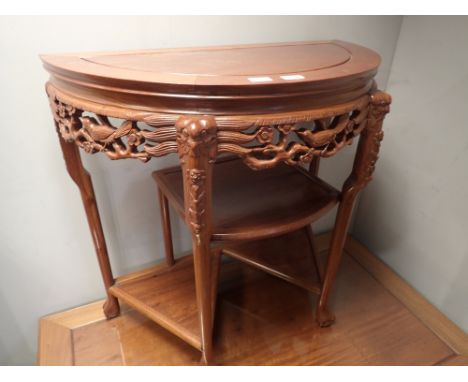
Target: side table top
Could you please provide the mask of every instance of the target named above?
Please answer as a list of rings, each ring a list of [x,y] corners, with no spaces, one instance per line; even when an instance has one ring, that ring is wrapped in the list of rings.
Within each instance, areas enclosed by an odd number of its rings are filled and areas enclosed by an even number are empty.
[[[51,83],[63,91],[81,98],[120,107],[127,107],[140,110],[176,113],[181,112],[207,112],[215,114],[235,114],[299,110],[305,107],[323,106],[352,100],[368,92],[372,85],[374,76],[380,63],[380,55],[362,46],[341,41],[308,41],[304,42],[252,45],[218,46],[199,48],[160,49],[156,50],[45,55],[41,56],[44,66],[51,74]]]

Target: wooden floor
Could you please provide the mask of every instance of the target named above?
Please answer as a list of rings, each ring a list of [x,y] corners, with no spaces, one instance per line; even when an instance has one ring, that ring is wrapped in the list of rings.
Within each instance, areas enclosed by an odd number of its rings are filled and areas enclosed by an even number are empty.
[[[468,336],[450,321],[400,278],[356,241],[349,237],[333,300],[337,321],[333,327],[319,328],[314,319],[315,295],[232,259],[222,265],[215,326],[215,346],[216,362],[221,365],[468,365]],[[198,365],[201,353],[130,308],[124,308],[122,316],[106,322],[101,309],[102,301],[42,318],[40,322],[38,364],[43,365]],[[317,241],[317,246],[323,258],[330,235],[321,235]]]

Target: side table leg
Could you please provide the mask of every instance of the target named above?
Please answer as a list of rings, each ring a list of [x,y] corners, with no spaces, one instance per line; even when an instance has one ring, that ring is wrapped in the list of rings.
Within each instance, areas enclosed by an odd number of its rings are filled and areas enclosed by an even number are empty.
[[[214,324],[216,309],[217,295],[221,264],[222,253],[220,249],[212,249],[212,254],[211,277],[212,286],[211,290],[212,312],[212,328]]]
[[[377,91],[371,95],[369,111],[366,127],[361,134],[352,171],[343,186],[341,197],[331,241],[326,269],[323,282],[322,289],[317,308],[317,321],[321,327],[330,326],[335,321],[335,317],[329,308],[328,302],[331,290],[336,277],[356,197],[372,178],[380,147],[380,143],[383,137],[382,125],[385,116],[389,111],[389,106],[391,102],[391,97],[386,93]]]
[[[318,261],[318,255],[315,243],[313,231],[311,226],[310,224],[305,227],[305,229],[309,245],[312,258],[316,272],[317,277],[320,283],[322,283],[322,273],[319,262]]]
[[[173,266],[175,262],[174,258],[172,236],[169,207],[167,197],[165,196],[160,188],[158,188],[161,216],[161,223],[163,232],[163,236],[165,248],[165,252],[166,262],[169,267]]]
[[[329,310],[328,301],[331,289],[336,277],[341,258],[343,248],[355,200],[357,194],[352,187],[342,193],[342,199],[339,206],[336,218],[334,230],[332,236],[326,268],[320,297],[317,310],[317,321],[321,327],[327,327],[334,323],[335,317],[333,313]]]
[[[202,362],[207,365],[213,364],[213,351],[212,344],[214,300],[211,296],[216,293],[216,287],[213,283],[214,279],[211,274],[217,270],[212,269],[212,257],[210,245],[212,226],[212,180],[213,164],[216,157],[217,145],[217,131],[215,119],[209,116],[181,116],[176,123],[178,150],[183,173],[185,210],[185,218],[192,234],[192,245],[194,261],[195,286],[201,332],[202,356]]]
[[[114,280],[111,269],[105,240],[104,236],[91,178],[89,174],[83,166],[78,147],[73,143],[66,142],[59,133],[59,138],[67,170],[72,179],[76,184],[80,191],[95,249],[100,268],[107,294],[107,298],[103,308],[105,316],[109,319],[118,316],[120,312],[118,300],[108,292],[109,288],[114,284]]]

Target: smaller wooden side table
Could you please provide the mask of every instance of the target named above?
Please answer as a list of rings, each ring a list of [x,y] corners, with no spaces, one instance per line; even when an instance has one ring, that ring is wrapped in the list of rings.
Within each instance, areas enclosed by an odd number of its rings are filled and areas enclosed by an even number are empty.
[[[216,274],[210,245],[215,233],[213,222],[212,190],[214,162],[224,153],[236,155],[251,169],[264,170],[286,163],[291,166],[312,162],[311,175],[316,175],[319,158],[332,156],[360,136],[352,171],[336,198],[339,206],[317,310],[318,321],[324,326],[334,320],[327,303],[337,271],[356,195],[371,179],[383,135],[382,123],[391,101],[389,95],[376,89],[374,78],[380,62],[378,54],[364,47],[341,41],[312,41],[308,42],[160,50],[59,55],[45,55],[41,57],[51,76],[46,88],[68,172],[80,190],[107,294],[104,312],[109,319],[119,314],[118,298],[128,303],[202,352],[204,362],[212,363],[213,296]],[[162,272],[149,271],[115,280],[111,268],[91,179],[81,162],[78,147],[89,153],[103,153],[112,159],[134,158],[146,162],[154,157],[177,153],[180,159],[183,188],[183,215],[192,233],[193,255],[180,260]],[[306,214],[305,220],[298,225],[298,214],[290,214],[290,223],[299,227],[315,214]],[[109,117],[120,119],[119,124],[111,123]]]

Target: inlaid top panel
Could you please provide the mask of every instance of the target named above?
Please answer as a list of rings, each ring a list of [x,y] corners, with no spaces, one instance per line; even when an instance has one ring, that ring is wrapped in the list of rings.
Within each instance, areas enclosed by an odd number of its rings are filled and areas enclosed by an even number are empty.
[[[184,76],[188,75],[195,76],[232,76],[293,75],[298,72],[316,71],[341,65],[350,60],[352,54],[344,48],[334,44],[327,43],[323,44],[288,45],[280,46],[265,46],[254,49],[249,47],[211,49],[207,50],[177,51],[154,51],[130,54],[117,54],[82,58],[87,62],[130,71],[169,74]]]
[[[51,81],[59,89],[84,99],[89,99],[96,102],[153,111],[229,113],[280,111],[320,106],[352,100],[368,92],[372,85],[374,76],[380,63],[380,56],[370,49],[354,44],[341,41],[308,41],[271,44],[221,46],[134,51],[41,55],[45,68],[52,74]]]
[[[42,58],[47,67],[73,71],[93,75],[140,81],[185,84],[217,84],[221,85],[274,83],[289,82],[300,82],[352,75],[376,69],[380,60],[379,56],[368,49],[351,44],[337,41],[328,42],[312,42],[254,45],[227,46],[183,49],[164,49],[147,51],[94,53],[65,55],[44,55]]]

